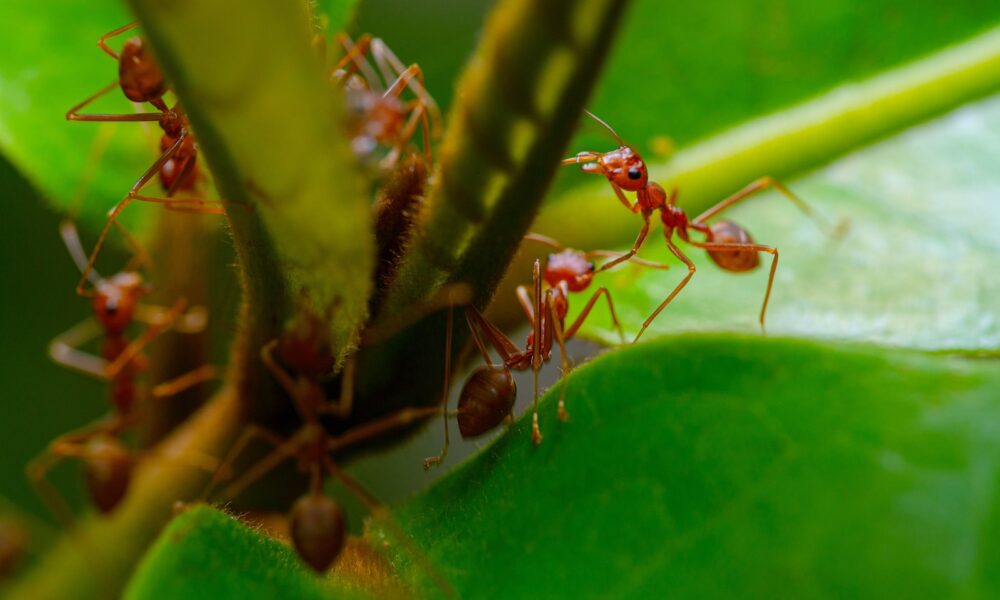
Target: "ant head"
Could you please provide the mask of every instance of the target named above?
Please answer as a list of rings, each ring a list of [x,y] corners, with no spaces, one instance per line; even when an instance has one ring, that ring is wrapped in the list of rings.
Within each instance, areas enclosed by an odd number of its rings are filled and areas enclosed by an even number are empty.
[[[290,535],[297,552],[304,562],[319,573],[325,572],[331,565],[342,550],[346,537],[347,527],[344,511],[335,501],[321,494],[309,493],[295,502],[289,516]]]
[[[603,154],[596,163],[602,174],[615,185],[626,191],[638,191],[646,187],[648,179],[648,172],[644,162],[637,152],[629,146],[622,146],[616,150]]]
[[[550,287],[557,288],[562,282],[570,292],[577,292],[582,291],[590,285],[596,267],[583,253],[569,248],[558,253],[550,254],[547,259],[544,274],[544,278]]]
[[[92,300],[92,306],[96,317],[104,329],[110,332],[122,332],[132,322],[135,311],[141,299],[152,291],[149,285],[144,284],[142,277],[137,272],[128,271],[119,273],[108,279],[102,279],[97,282]]]
[[[163,96],[166,90],[166,84],[163,74],[152,55],[147,50],[142,37],[136,36],[126,41],[121,52],[119,62],[119,83],[123,92],[128,99],[134,102],[144,102],[158,100]]]
[[[288,366],[312,377],[321,377],[331,372],[334,366],[334,359],[332,355],[332,344],[329,333],[329,315],[322,316],[305,306],[301,306],[290,324],[279,340],[277,350],[282,361]]]

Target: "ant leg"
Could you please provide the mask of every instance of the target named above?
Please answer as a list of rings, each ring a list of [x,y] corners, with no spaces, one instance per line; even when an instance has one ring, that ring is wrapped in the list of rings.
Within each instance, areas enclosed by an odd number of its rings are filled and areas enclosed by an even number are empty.
[[[466,318],[474,339],[488,365],[492,363],[483,338],[496,350],[506,364],[512,357],[517,355],[521,352],[517,347],[504,333],[491,323],[473,306],[466,306]]]
[[[251,423],[243,431],[221,462],[219,462],[216,469],[201,495],[201,499],[209,498],[216,485],[225,478],[233,464],[251,442],[258,439],[267,442],[275,449],[283,447],[287,441],[264,427]]]
[[[67,502],[51,482],[47,479],[47,474],[64,459],[72,455],[63,451],[67,445],[82,445],[93,436],[110,428],[107,421],[94,423],[74,432],[65,434],[53,440],[45,450],[28,463],[25,470],[26,475],[36,492],[50,511],[64,527],[71,528],[75,521],[75,517]]]
[[[627,253],[623,254],[612,260],[600,266],[595,272],[595,274],[605,271],[622,262],[628,261],[633,258],[640,248],[648,234],[650,227],[649,214],[643,213],[644,224],[641,229],[632,247]]]
[[[97,43],[100,49],[117,61],[120,58],[119,54],[109,47],[106,43],[108,39],[115,37],[132,29],[138,26],[138,22],[136,21],[115,29],[101,36]]]
[[[530,293],[525,286],[519,285],[516,289],[516,294],[518,301],[522,308],[530,324],[534,326],[536,318],[533,301]]]
[[[153,397],[157,399],[165,399],[176,395],[194,386],[214,379],[220,376],[218,369],[212,365],[204,365],[165,382],[156,385],[152,390]]]
[[[773,188],[796,205],[802,212],[814,220],[823,228],[827,229],[829,234],[834,235],[838,230],[817,213],[797,195],[792,192],[778,180],[768,176],[759,179],[749,184],[739,191],[708,209],[693,219],[692,223],[701,224],[721,213],[732,206],[756,194]]]
[[[559,419],[564,422],[568,420],[569,416],[565,408],[565,395],[568,382],[567,378],[572,368],[565,345],[566,340],[570,337],[563,334],[563,326],[557,312],[551,295],[547,295],[547,305],[550,319],[552,323],[555,335],[560,351],[562,373],[560,395],[557,414]]]
[[[175,142],[165,151],[161,155],[134,184],[126,197],[119,202],[109,213],[108,220],[100,234],[77,286],[77,294],[85,296],[84,284],[87,279],[91,269],[93,269],[98,254],[112,225],[127,205],[149,181],[157,174],[165,163],[177,152],[187,135],[186,130],[180,134]]]
[[[273,353],[278,343],[278,339],[273,339],[264,346],[261,350],[261,360],[283,388],[290,396],[295,397],[297,394],[297,388],[295,380],[286,370],[275,361]]]
[[[157,112],[145,112],[122,114],[81,114],[80,111],[95,101],[118,87],[118,81],[115,81],[85,99],[68,110],[66,114],[66,119],[72,121],[95,122],[147,122],[158,121],[161,117],[161,113]]]
[[[371,37],[368,33],[360,36],[356,44],[352,42],[349,36],[343,33],[336,34],[337,40],[346,51],[345,55],[334,68],[334,73],[343,70],[343,74],[339,76],[342,80],[356,71],[360,73],[370,88],[374,87],[380,93],[385,87],[375,72],[363,57],[370,51]]]
[[[542,437],[539,426],[538,408],[539,386],[539,374],[542,364],[542,346],[543,342],[542,333],[542,289],[540,269],[540,261],[536,259],[533,266],[533,280],[535,295],[534,313],[536,317],[533,321],[533,341],[531,351],[531,363],[533,374],[533,405],[532,439],[536,446],[541,443]]]
[[[333,414],[340,418],[346,418],[350,415],[353,404],[355,371],[356,361],[353,355],[347,359],[341,374],[341,382],[339,398],[335,401],[328,401],[318,410],[322,414]]]
[[[647,267],[662,270],[666,270],[670,268],[668,264],[651,261],[634,256],[628,258],[628,262]],[[587,251],[586,256],[607,257],[612,257],[616,258],[622,256],[621,252],[602,250]]]
[[[165,314],[159,323],[150,324],[142,334],[128,345],[105,369],[105,374],[108,379],[112,379],[118,375],[124,367],[130,363],[141,351],[159,335],[170,328],[183,311],[187,303],[183,298],[177,300],[171,309]]]
[[[203,332],[207,325],[207,312],[203,306],[192,306],[173,323],[172,329],[178,333],[195,334]],[[160,323],[171,310],[163,307],[141,304],[136,309],[134,316],[135,320],[151,325]]]
[[[407,80],[407,86],[415,96],[421,100],[429,115],[432,125],[432,137],[437,138],[441,136],[442,120],[440,110],[436,102],[427,90],[422,72],[416,64],[410,67],[417,67],[418,71],[415,79]],[[407,71],[406,67],[381,39],[375,38],[372,42],[372,55],[377,65],[384,75],[388,73],[393,74],[385,78],[387,84],[393,77],[400,78]]]
[[[330,440],[330,451],[334,452],[390,431],[408,426],[419,420],[438,415],[442,409],[436,406],[426,407],[408,407],[391,414],[355,427],[340,435]]]
[[[374,518],[376,518],[389,529],[391,534],[396,540],[415,560],[426,574],[434,580],[436,586],[449,598],[457,597],[456,592],[443,576],[436,569],[428,558],[417,547],[394,518],[389,510],[369,493],[358,481],[339,468],[328,455],[324,460],[324,468],[346,489],[358,498],[366,507]]]
[[[72,370],[107,381],[106,371],[108,363],[102,358],[78,349],[82,344],[99,336],[101,331],[94,318],[88,318],[52,340],[49,345],[48,350],[50,358],[57,363]]]
[[[303,427],[293,437],[284,441],[235,481],[225,488],[222,493],[223,497],[230,499],[235,498],[248,487],[285,461],[295,456],[313,434],[311,429]],[[278,436],[271,434],[274,441],[279,440]]]
[[[442,449],[438,455],[425,458],[423,462],[424,470],[429,470],[432,465],[440,465],[447,455],[450,443],[450,435],[448,423],[448,396],[450,387],[451,367],[452,342],[453,334],[453,309],[449,307],[446,323],[445,350],[443,385],[441,407],[444,429],[444,444]]]
[[[572,339],[580,328],[601,295],[606,297],[610,315],[623,344],[624,342],[624,336],[623,331],[615,311],[612,298],[607,288],[601,287],[592,295],[583,309],[572,324],[566,329],[565,336],[566,339]]]
[[[646,329],[657,316],[674,298],[687,284],[696,271],[694,264],[683,253],[668,237],[666,241],[669,250],[679,259],[687,265],[688,269],[688,273],[667,297],[653,312],[646,320],[633,341],[635,344]]]
[[[713,243],[693,242],[690,243],[695,246],[706,250],[721,251],[751,251],[768,253],[772,255],[772,259],[768,282],[759,318],[760,325],[763,331],[765,324],[765,316],[771,292],[779,257],[777,248],[769,246],[756,244],[724,243]]]

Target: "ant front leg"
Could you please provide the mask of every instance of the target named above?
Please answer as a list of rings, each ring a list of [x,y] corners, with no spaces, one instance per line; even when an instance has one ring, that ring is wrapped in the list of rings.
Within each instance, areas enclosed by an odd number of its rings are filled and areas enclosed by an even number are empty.
[[[636,254],[644,242],[649,232],[650,224],[649,220],[651,213],[647,211],[643,211],[642,215],[644,223],[632,247],[627,253],[623,254],[612,260],[600,266],[594,273],[599,273],[609,269],[622,262],[631,260]]]
[[[171,309],[165,313],[160,321],[149,325],[139,338],[132,341],[105,369],[105,374],[108,379],[113,379],[150,343],[158,336],[169,329],[180,316],[186,305],[186,300],[182,298],[177,300]]]
[[[333,72],[336,77],[343,80],[358,71],[368,84],[369,88],[374,85],[378,91],[385,89],[377,75],[364,58],[369,51],[372,39],[369,33],[359,37],[355,44],[347,34],[340,33],[335,36],[338,42],[345,49],[345,54],[335,66]]]
[[[608,309],[614,325],[619,334],[621,343],[624,343],[624,335],[622,327],[617,317],[610,291],[605,287],[601,287],[591,296],[581,312],[570,326],[565,332],[565,339],[572,339],[589,315],[600,296],[604,295],[607,301]]]
[[[542,437],[539,426],[538,408],[539,392],[539,375],[543,360],[543,348],[542,311],[543,307],[542,288],[540,266],[540,261],[536,259],[534,263],[533,270],[534,300],[535,300],[533,326],[533,342],[531,346],[531,365],[533,373],[533,409],[532,440],[537,445],[541,443]]]
[[[106,370],[108,363],[101,357],[79,350],[80,346],[102,334],[101,330],[94,318],[88,318],[64,333],[58,336],[50,342],[48,350],[50,358],[57,363],[72,370],[103,380],[107,380]]]
[[[138,26],[138,22],[136,21],[115,29],[101,36],[97,43],[99,48],[115,60],[118,61],[120,57],[119,54],[112,49],[107,44],[107,40],[122,34],[131,30]]]
[[[324,414],[332,414],[340,418],[347,418],[350,414],[353,406],[354,386],[356,363],[354,356],[352,356],[346,360],[341,373],[341,382],[339,398],[335,401],[328,400],[324,405],[320,407],[320,412]]]
[[[666,242],[669,250],[679,259],[687,265],[688,269],[688,273],[667,297],[653,312],[646,320],[637,334],[632,343],[636,343],[647,328],[658,315],[676,296],[687,284],[696,272],[696,268],[690,260],[670,239],[671,232],[668,230]]]
[[[772,255],[772,259],[766,291],[759,317],[759,322],[762,330],[764,330],[765,324],[765,315],[771,293],[779,256],[777,248],[769,246],[756,244],[726,243],[710,243],[696,242],[692,241],[691,244],[695,246],[706,250],[713,251],[748,252],[760,252],[767,253]]]
[[[550,289],[546,295],[546,304],[554,332],[560,351],[562,374],[562,380],[557,413],[560,420],[566,422],[569,417],[568,413],[565,409],[565,395],[568,382],[567,378],[572,368],[565,345],[566,340],[570,338],[570,335],[565,335],[563,331],[563,325],[556,309],[553,295]],[[589,307],[585,310],[590,311]],[[593,297],[596,298],[597,294]]]
[[[406,67],[381,39],[375,38],[372,42],[372,55],[387,83],[394,78],[401,79],[407,71],[416,67],[415,77],[408,78],[406,85],[411,91],[422,103],[429,115],[432,127],[430,133],[431,137],[436,138],[440,137],[442,125],[441,114],[436,102],[426,89],[422,72],[416,64]]]

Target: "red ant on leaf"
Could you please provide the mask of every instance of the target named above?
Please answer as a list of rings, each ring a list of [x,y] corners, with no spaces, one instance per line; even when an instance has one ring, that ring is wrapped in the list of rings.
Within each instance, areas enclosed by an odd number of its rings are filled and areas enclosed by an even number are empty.
[[[322,381],[334,370],[328,324],[333,307],[323,316],[302,305],[282,336],[266,344],[261,351],[262,362],[291,399],[302,421],[300,428],[288,438],[284,438],[258,425],[250,424],[232,447],[202,496],[207,497],[229,467],[252,441],[259,440],[268,443],[274,449],[225,488],[221,495],[227,498],[237,497],[249,486],[288,459],[296,458],[299,469],[310,477],[309,491],[294,503],[289,515],[290,534],[293,544],[303,561],[318,572],[326,571],[340,554],[347,534],[344,512],[338,503],[323,493],[326,476],[332,476],[362,501],[372,514],[382,518],[395,535],[435,578],[443,590],[451,589],[416,549],[380,503],[358,482],[344,472],[332,458],[336,453],[362,442],[438,414],[439,407],[419,407],[407,408],[353,428],[337,436],[331,435],[322,424],[321,418],[328,415],[346,418],[352,410],[354,387],[354,358],[348,358],[342,372],[340,396],[335,400],[326,399]]]
[[[86,280],[111,227],[125,207],[133,200],[155,203],[176,211],[208,214],[224,214],[222,207],[213,205],[229,202],[209,200],[191,197],[172,198],[179,191],[193,191],[201,176],[197,163],[197,145],[190,131],[186,116],[177,104],[169,109],[164,100],[168,87],[162,72],[141,36],[134,36],[125,41],[120,54],[109,47],[107,41],[136,27],[138,23],[131,23],[101,36],[97,44],[103,51],[119,63],[119,75],[117,80],[71,108],[65,117],[72,121],[157,122],[163,133],[160,139],[160,156],[133,185],[126,196],[109,212],[107,221],[87,262],[77,288],[81,295]],[[144,112],[128,114],[80,114],[82,109],[111,91],[118,86],[131,102],[151,104],[159,112]],[[148,196],[140,193],[150,180],[157,174],[166,193],[165,197]]]
[[[487,364],[475,370],[463,386],[456,411],[444,411],[445,443],[440,455],[424,460],[425,469],[442,462],[446,455],[450,441],[447,420],[449,416],[455,416],[463,439],[477,437],[495,428],[511,414],[516,396],[516,386],[510,370],[532,370],[534,375],[534,398],[532,438],[537,445],[542,439],[538,420],[539,372],[543,363],[550,359],[554,344],[558,344],[564,378],[571,369],[565,346],[566,341],[574,337],[600,298],[604,295],[613,324],[624,342],[624,337],[609,290],[602,286],[592,294],[575,320],[567,326],[566,319],[569,308],[569,295],[587,290],[598,270],[590,258],[597,256],[618,258],[621,254],[607,251],[584,252],[565,248],[554,239],[536,234],[528,234],[524,239],[547,245],[558,251],[548,256],[543,274],[540,261],[535,260],[533,270],[533,292],[524,286],[518,286],[516,295],[532,327],[522,351],[509,338],[471,305],[466,306],[466,318],[475,343]],[[449,312],[445,364],[446,374],[450,374],[451,316]],[[558,404],[558,415],[561,420],[569,419],[565,404],[565,377]],[[666,265],[629,257],[631,261],[646,266],[665,269]],[[503,361],[498,365],[493,363],[487,345],[494,347]]]
[[[44,453],[28,464],[27,473],[39,493],[55,514],[67,523],[72,521],[71,513],[54,488],[46,480],[46,473],[65,457],[77,457],[84,461],[86,481],[91,500],[101,513],[108,513],[115,508],[127,491],[132,473],[133,454],[120,441],[120,435],[136,422],[138,392],[136,378],[148,368],[143,349],[158,336],[171,328],[183,332],[193,333],[204,329],[205,315],[200,309],[184,313],[186,302],[180,298],[168,309],[141,304],[142,300],[151,290],[131,262],[124,270],[109,278],[103,278],[92,268],[87,276],[93,287],[83,292],[91,301],[94,316],[53,339],[49,347],[50,356],[60,365],[109,382],[113,412],[110,417],[83,429],[57,438]],[[214,377],[214,368],[203,367],[157,387],[152,392],[158,398],[172,396],[191,386]],[[87,259],[73,222],[64,221],[59,230],[72,258],[82,272],[86,267]],[[81,351],[78,347],[98,336],[103,336],[100,357]],[[147,322],[147,328],[138,338],[129,340],[125,332],[134,321]]]
[[[406,67],[381,39],[364,34],[355,43],[345,34],[337,34],[337,40],[346,52],[333,69],[331,79],[343,86],[350,123],[351,145],[356,155],[362,159],[371,156],[379,145],[390,146],[391,150],[382,162],[383,167],[390,168],[396,164],[403,150],[414,136],[418,127],[422,127],[424,158],[429,165],[432,161],[430,143],[441,135],[441,115],[436,103],[426,90],[421,69],[416,63]],[[400,97],[408,88],[415,97],[405,102]],[[377,74],[365,57],[370,54],[379,72]]]
[[[762,177],[692,219],[676,203],[678,193],[675,188],[669,196],[659,184],[649,181],[646,165],[638,153],[623,141],[609,125],[589,111],[584,111],[611,133],[619,143],[620,147],[609,152],[585,151],[562,161],[562,165],[581,164],[584,172],[604,175],[621,203],[631,211],[641,215],[644,223],[631,249],[626,253],[602,265],[598,271],[603,271],[631,258],[638,252],[650,229],[650,216],[659,210],[668,249],[688,267],[688,273],[646,320],[633,341],[638,340],[657,315],[672,301],[694,275],[696,267],[671,239],[675,232],[680,239],[698,248],[703,248],[719,267],[730,272],[747,272],[760,266],[759,253],[772,254],[772,259],[768,282],[759,319],[762,328],[778,262],[778,248],[756,243],[746,229],[731,221],[721,220],[710,224],[706,222],[733,206],[759,192],[773,188],[790,200],[810,217],[822,222],[820,218],[799,198],[778,181],[770,177]],[[704,234],[704,241],[691,240],[690,231]],[[637,195],[634,204],[628,198],[625,192],[633,192]]]

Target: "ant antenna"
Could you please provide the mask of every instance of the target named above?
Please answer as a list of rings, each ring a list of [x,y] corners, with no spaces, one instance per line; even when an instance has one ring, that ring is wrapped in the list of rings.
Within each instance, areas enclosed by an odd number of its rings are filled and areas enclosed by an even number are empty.
[[[60,232],[64,242],[74,262],[81,272],[87,272],[87,279],[96,286],[100,282],[101,278],[99,274],[92,268],[87,271],[88,261],[87,255],[83,249],[76,226],[72,221],[67,219],[62,221],[60,225]]]
[[[584,108],[584,112],[589,116],[596,121],[611,133],[619,143],[623,147],[627,145],[611,126],[603,120],[588,110]]]

